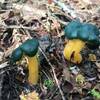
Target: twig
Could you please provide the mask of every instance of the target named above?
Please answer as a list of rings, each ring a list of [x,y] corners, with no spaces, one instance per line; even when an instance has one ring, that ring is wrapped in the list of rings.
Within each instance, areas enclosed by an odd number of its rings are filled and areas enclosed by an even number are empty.
[[[52,99],[56,92],[57,92],[58,88],[51,94],[51,97],[50,95],[49,100],[53,100]]]
[[[49,80],[50,80],[49,76],[45,73],[46,72],[42,70],[42,71],[48,79]]]
[[[13,29],[18,29],[22,28],[28,30],[35,30],[35,28],[33,27],[28,27],[20,25],[19,26],[17,25],[12,25],[8,26],[4,25],[1,25],[0,28],[13,28],[11,29],[15,28]]]
[[[0,69],[1,69],[5,68],[8,64],[8,62],[5,62],[0,65]]]
[[[1,75],[7,71],[12,70],[16,68],[17,68],[17,66],[9,67],[6,65],[2,68],[8,67],[8,68],[1,71],[0,74]]]
[[[73,18],[77,18],[77,16],[76,12],[68,7],[68,6],[61,2],[57,0],[53,0],[53,2],[57,4],[57,5],[61,7],[61,10],[62,8],[65,12],[70,13],[70,14]]]
[[[54,77],[55,80],[59,90],[62,97],[62,100],[66,100],[64,96],[63,91],[62,91],[57,78],[56,75],[53,65],[52,65],[47,57],[41,47],[39,47],[39,49],[45,58],[52,69],[52,70]]]

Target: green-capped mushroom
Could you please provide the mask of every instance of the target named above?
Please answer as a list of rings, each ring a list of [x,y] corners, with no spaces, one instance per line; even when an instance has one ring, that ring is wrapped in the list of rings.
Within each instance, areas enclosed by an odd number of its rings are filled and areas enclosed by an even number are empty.
[[[13,61],[17,61],[21,60],[21,59],[23,55],[27,57],[28,61],[28,68],[29,72],[28,81],[32,84],[36,84],[38,80],[38,69],[39,63],[37,57],[38,48],[39,44],[38,40],[34,39],[29,39],[25,41],[25,42],[12,52],[11,60],[12,59],[16,59]]]
[[[98,28],[94,25],[86,23],[81,23],[78,21],[73,21],[69,23],[65,28],[65,38],[66,36],[68,40],[69,40],[64,49],[64,55],[67,60],[69,60],[74,63],[80,63],[82,61],[82,57],[80,53],[83,48],[84,48],[86,43],[87,43],[87,46],[91,49],[99,46],[100,42],[99,39],[99,35],[100,33]]]

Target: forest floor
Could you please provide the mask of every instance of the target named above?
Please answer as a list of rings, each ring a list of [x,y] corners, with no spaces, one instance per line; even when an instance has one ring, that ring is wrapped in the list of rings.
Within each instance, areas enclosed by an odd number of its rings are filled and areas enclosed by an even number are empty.
[[[64,30],[65,26],[73,20],[80,20],[80,22],[90,23],[97,26],[100,30],[100,0],[0,0],[0,100],[100,100],[100,46],[96,49],[92,50],[87,47],[83,49],[81,53],[84,59],[81,64],[76,64],[66,60],[63,55],[63,51],[65,46],[68,41],[64,35]],[[34,38],[38,39],[39,43],[38,57],[39,61],[39,79],[37,84],[33,85],[28,82],[27,75],[28,77],[27,61],[24,59],[17,63],[11,62],[11,56],[13,51],[27,40],[28,39]],[[100,40],[100,34],[99,37]]]

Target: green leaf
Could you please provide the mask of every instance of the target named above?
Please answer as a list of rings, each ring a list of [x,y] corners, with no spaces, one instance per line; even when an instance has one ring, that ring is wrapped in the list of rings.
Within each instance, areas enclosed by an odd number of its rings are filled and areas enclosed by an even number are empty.
[[[98,92],[94,89],[92,89],[91,92],[92,95],[98,99],[100,99],[100,92]]]
[[[50,80],[45,80],[44,83],[44,85],[48,87],[48,88],[52,88],[54,84],[52,80],[48,79]]]

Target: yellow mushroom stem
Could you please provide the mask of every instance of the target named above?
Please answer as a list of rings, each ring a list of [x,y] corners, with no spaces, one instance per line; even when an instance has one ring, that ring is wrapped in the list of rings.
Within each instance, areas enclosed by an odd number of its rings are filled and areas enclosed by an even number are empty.
[[[38,59],[36,54],[34,57],[27,57],[28,59],[28,67],[29,73],[28,80],[30,84],[35,85],[37,84],[38,80],[39,75],[38,77],[39,71],[38,73],[39,69],[39,64]]]
[[[82,59],[82,57],[80,53],[83,48],[84,48],[85,44],[85,42],[81,40],[77,39],[72,39],[74,40],[69,40],[64,49],[64,52],[63,53],[65,58],[69,61],[73,62],[74,63],[78,63],[76,64],[81,63]]]

